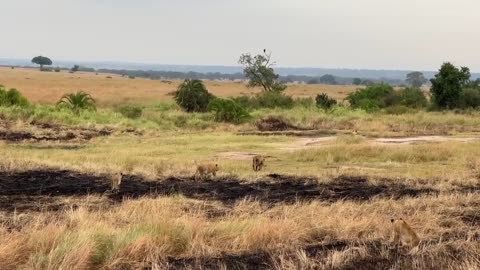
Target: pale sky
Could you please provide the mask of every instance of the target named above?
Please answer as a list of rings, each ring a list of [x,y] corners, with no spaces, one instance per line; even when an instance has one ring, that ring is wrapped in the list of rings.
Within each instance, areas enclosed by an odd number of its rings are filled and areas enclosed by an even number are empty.
[[[480,71],[480,0],[169,0],[0,0],[0,58],[30,58],[37,55],[50,56],[52,60],[103,61],[120,61],[168,64],[219,65],[237,65],[238,56],[244,52],[260,52],[265,48],[273,52],[273,57],[280,67],[313,67],[346,68],[437,70],[443,61],[451,61],[457,65],[468,66],[473,71]]]

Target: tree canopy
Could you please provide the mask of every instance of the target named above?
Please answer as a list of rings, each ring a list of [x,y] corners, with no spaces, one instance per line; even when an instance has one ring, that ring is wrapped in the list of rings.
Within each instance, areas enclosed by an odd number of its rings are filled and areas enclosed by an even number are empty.
[[[428,81],[425,77],[423,73],[421,72],[415,71],[417,72],[412,72],[407,74],[406,79],[406,81],[410,86],[415,87],[420,87]]]
[[[247,87],[262,87],[265,92],[278,91],[284,91],[287,87],[286,85],[279,81],[279,75],[275,73],[272,67],[275,63],[271,61],[271,53],[267,53],[264,49],[264,53],[253,56],[250,53],[242,54],[239,59],[239,63],[244,66],[244,74],[249,80]]]
[[[432,84],[431,91],[432,96],[432,100],[437,107],[451,109],[456,107],[463,89],[466,86],[470,83],[470,72],[468,68],[464,67],[458,68],[448,62],[443,64],[439,71],[435,76],[435,78],[430,80]]]
[[[44,65],[52,65],[52,60],[50,58],[42,56],[35,56],[31,61],[32,63],[40,65],[40,69],[42,69]]]

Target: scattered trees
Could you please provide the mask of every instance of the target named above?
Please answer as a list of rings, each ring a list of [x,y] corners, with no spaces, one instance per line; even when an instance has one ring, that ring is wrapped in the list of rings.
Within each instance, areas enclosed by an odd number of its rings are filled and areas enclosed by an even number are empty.
[[[406,82],[412,87],[416,87],[418,88],[425,84],[428,80],[427,80],[422,72],[415,71],[417,72],[412,72],[407,74],[406,78]]]
[[[79,70],[80,66],[78,65],[74,65],[71,69],[72,74],[73,72],[77,72]]]
[[[287,87],[285,84],[279,81],[279,75],[275,73],[272,67],[275,63],[271,61],[271,53],[267,53],[264,49],[264,53],[253,56],[250,53],[242,54],[239,59],[239,63],[244,66],[244,74],[249,80],[247,87],[262,87],[264,92],[270,92],[275,91],[280,92],[286,89]]]
[[[37,56],[33,58],[32,58],[31,62],[35,64],[41,65],[40,66],[40,70],[42,70],[44,65],[52,65],[52,60],[50,58],[42,56]]]

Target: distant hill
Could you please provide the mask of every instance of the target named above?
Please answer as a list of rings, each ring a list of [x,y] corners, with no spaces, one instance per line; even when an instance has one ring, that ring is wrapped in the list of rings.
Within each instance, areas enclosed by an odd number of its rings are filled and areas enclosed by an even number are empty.
[[[67,67],[71,67],[76,64],[97,69],[133,70],[169,71],[186,73],[190,72],[205,73],[214,73],[233,74],[242,72],[242,68],[238,66],[179,65],[172,65],[152,64],[105,61],[94,62],[80,61],[58,61],[54,60],[53,66]],[[319,77],[326,74],[333,75],[337,77],[354,78],[367,78],[377,80],[404,80],[406,75],[413,70],[383,70],[361,69],[347,69],[325,68],[316,68],[304,67],[300,68],[284,67],[276,67],[275,69],[280,75],[285,76],[291,75],[300,76]],[[10,59],[0,58],[0,65],[29,66],[34,66],[28,59]],[[436,71],[422,71],[427,78],[432,78],[436,73]],[[472,73],[472,79],[480,78],[480,73]]]

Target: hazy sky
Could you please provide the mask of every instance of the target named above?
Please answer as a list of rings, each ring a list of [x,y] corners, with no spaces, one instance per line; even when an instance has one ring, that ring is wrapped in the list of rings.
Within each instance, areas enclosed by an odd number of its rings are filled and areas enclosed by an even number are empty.
[[[474,71],[480,71],[480,0],[474,0],[168,0],[0,0],[0,58],[30,58],[36,55],[46,55],[54,59],[91,61],[104,60],[174,64],[236,65],[239,55],[244,52],[259,52],[264,48],[271,50],[278,66],[292,66],[437,70],[443,61],[451,61],[458,65],[468,66]]]

